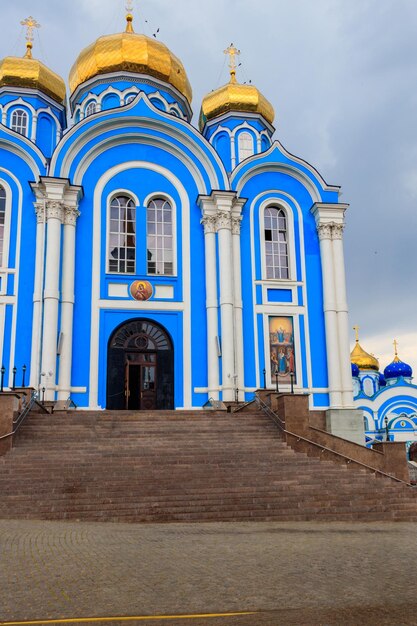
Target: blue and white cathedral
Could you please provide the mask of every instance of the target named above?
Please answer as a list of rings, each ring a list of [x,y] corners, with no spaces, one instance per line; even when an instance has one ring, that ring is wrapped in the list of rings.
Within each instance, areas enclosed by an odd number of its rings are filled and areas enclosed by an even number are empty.
[[[131,12],[124,32],[101,37],[81,52],[70,73],[69,107],[64,80],[32,56],[32,31],[38,24],[29,17],[27,50],[24,58],[6,57],[0,64],[0,355],[8,387],[13,385],[13,370],[27,367],[32,388],[45,390],[46,400],[64,402],[71,398],[79,408],[140,409],[200,408],[210,399],[228,401],[251,399],[255,390],[261,387],[310,393],[310,408],[342,415],[354,414],[353,385],[357,386],[360,375],[352,378],[343,243],[346,204],[340,202],[340,187],[327,184],[315,167],[288,152],[274,137],[274,109],[256,87],[236,81],[237,49],[230,46],[230,82],[203,98],[198,129],[192,124],[192,91],[183,64],[162,42],[134,32]]]

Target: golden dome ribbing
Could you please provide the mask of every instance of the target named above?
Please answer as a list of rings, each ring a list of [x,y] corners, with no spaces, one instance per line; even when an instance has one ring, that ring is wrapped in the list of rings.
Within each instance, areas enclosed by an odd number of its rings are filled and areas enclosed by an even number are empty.
[[[63,79],[38,60],[32,58],[32,46],[31,42],[27,42],[27,50],[24,57],[7,57],[0,61],[0,86],[23,87],[39,90],[61,104],[65,101],[66,89]]]
[[[372,355],[363,350],[363,349],[360,345],[358,339],[354,348],[351,353],[351,362],[357,365],[360,370],[370,370],[379,371],[379,363],[377,359]]]
[[[116,72],[128,72],[140,74],[147,74],[170,84],[174,87],[191,103],[192,91],[186,72],[182,63],[163,43],[141,34],[134,33],[132,25],[132,15],[127,15],[127,27],[125,32],[101,37],[81,52],[71,70],[69,80],[71,93],[74,93],[78,86],[95,76]]]
[[[228,84],[210,93],[203,99],[200,118],[200,128],[202,128],[206,122],[214,118],[233,111],[251,113],[257,113],[263,116],[268,122],[272,124],[275,117],[275,113],[273,107],[255,86],[249,85],[239,84],[232,78]]]

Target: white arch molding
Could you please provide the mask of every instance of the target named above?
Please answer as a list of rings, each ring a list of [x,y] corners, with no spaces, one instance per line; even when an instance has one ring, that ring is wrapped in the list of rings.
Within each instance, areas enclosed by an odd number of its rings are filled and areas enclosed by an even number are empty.
[[[100,301],[101,227],[101,212],[104,188],[114,176],[124,171],[134,169],[147,169],[163,175],[175,188],[179,196],[182,208],[182,242],[184,249],[189,248],[190,240],[190,202],[185,189],[180,180],[169,170],[159,165],[145,161],[131,161],[112,167],[99,180],[95,188],[93,206],[93,236],[92,257],[93,261],[92,274],[91,315],[90,366],[89,391],[89,407],[98,407],[98,392],[100,334],[100,310],[109,308],[107,301]],[[183,302],[177,303],[166,303],[170,306],[165,307],[163,303],[158,303],[156,309],[183,312],[183,382],[184,406],[190,408],[192,404],[192,381],[191,320],[191,290],[190,259],[188,255],[184,255],[183,262]],[[156,303],[151,302],[142,310],[151,312]],[[118,310],[124,308],[124,304],[117,302]],[[131,307],[126,307],[126,311],[131,310]]]

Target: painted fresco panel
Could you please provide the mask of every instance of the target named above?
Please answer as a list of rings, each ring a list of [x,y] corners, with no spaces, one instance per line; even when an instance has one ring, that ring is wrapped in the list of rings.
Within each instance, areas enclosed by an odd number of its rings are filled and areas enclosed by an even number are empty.
[[[270,350],[271,372],[271,384],[275,384],[276,380],[276,373],[278,370],[278,378],[280,383],[289,384],[291,379],[290,374],[294,372],[294,383],[296,383],[295,351],[294,346],[294,322],[292,317],[287,317],[269,316],[269,323]]]

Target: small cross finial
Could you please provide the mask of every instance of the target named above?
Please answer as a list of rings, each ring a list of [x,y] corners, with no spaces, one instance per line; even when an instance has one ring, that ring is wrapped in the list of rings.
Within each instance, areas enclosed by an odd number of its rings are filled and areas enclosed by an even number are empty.
[[[30,15],[29,17],[21,21],[21,25],[27,28],[26,37],[26,46],[27,48],[25,56],[27,58],[32,58],[32,51],[34,36],[34,29],[36,28],[38,29],[42,26]]]
[[[358,344],[359,340],[359,333],[360,327],[357,325],[356,325],[352,328],[355,330],[356,337],[356,341]]]
[[[223,52],[229,56],[230,62],[229,61],[230,75],[231,77],[230,82],[235,83],[236,79],[237,57],[242,53],[232,44]]]
[[[394,340],[393,345],[394,345],[395,353],[395,357],[398,357],[398,348],[399,342],[398,344],[397,340]]]
[[[126,3],[125,8],[127,12],[126,19],[127,20],[126,31],[128,33],[132,33],[134,32],[132,24],[133,21],[133,17],[132,13],[134,9],[133,2],[133,0],[126,0]]]

